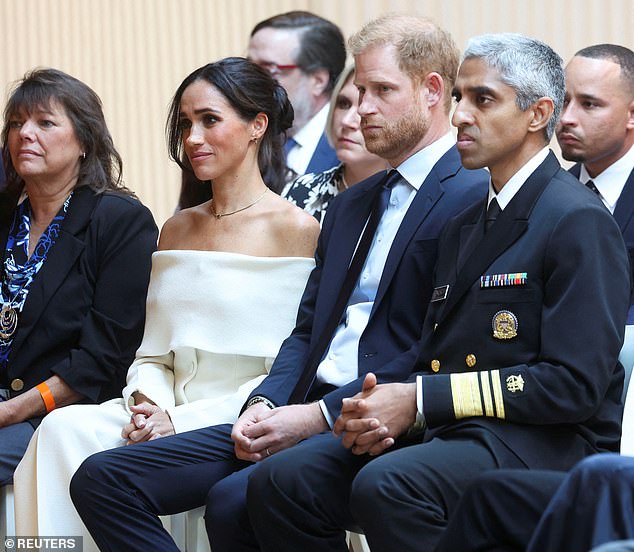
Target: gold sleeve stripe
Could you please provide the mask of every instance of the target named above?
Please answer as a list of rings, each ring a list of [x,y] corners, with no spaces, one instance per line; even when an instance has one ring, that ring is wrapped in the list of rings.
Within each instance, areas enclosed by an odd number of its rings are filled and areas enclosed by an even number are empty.
[[[477,372],[470,372],[466,373],[451,374],[450,379],[455,418],[459,419],[467,417],[479,416],[483,416],[483,409]]]
[[[504,403],[499,370],[492,370],[491,373],[492,382],[493,394],[495,401],[495,406],[498,418],[505,419],[505,412]]]
[[[480,375],[480,381],[485,409],[485,415],[488,417],[495,417],[495,415],[489,379],[488,371],[483,371],[479,373]]]

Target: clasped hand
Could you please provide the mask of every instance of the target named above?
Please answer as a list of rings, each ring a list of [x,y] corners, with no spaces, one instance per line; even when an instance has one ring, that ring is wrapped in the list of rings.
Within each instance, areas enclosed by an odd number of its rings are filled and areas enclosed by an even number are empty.
[[[245,411],[236,422],[233,427],[231,436],[234,442],[235,454],[240,459],[253,462],[257,462],[273,454],[290,447],[302,440],[328,429],[327,425],[318,403],[283,406],[271,410],[262,403],[257,403]]]
[[[141,404],[130,406],[132,412],[131,421],[123,427],[121,435],[124,440],[125,438],[128,444],[132,444],[145,441],[152,440],[169,435],[175,434],[175,429],[168,414],[155,405],[143,401]]]
[[[365,378],[361,392],[351,398],[343,399],[341,414],[336,420],[333,431],[336,436],[341,436],[343,445],[354,453],[359,455],[367,453],[371,455],[378,455],[394,445],[395,439],[406,431],[416,420],[416,383],[407,384],[397,383],[377,385],[376,376],[372,373],[368,373]]]

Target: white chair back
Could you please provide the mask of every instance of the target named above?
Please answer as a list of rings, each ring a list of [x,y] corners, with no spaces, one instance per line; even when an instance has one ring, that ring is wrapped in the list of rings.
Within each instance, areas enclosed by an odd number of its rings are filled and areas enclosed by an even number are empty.
[[[624,410],[622,427],[621,454],[630,456],[634,456],[634,385],[629,385],[634,365],[634,325],[628,325],[625,330],[625,338],[623,346],[619,356],[619,359],[625,370],[624,399]]]

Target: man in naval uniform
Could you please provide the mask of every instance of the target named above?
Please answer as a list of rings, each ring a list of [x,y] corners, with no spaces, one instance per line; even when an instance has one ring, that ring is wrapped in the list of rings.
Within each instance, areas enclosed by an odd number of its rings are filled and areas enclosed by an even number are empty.
[[[489,168],[491,179],[488,198],[463,212],[448,224],[440,241],[433,293],[424,324],[420,352],[408,381],[377,385],[373,374],[367,374],[361,394],[345,400],[334,431],[343,435],[344,448],[335,438],[307,441],[258,465],[250,476],[248,492],[249,517],[262,550],[342,550],[341,538],[344,528],[361,527],[373,551],[435,549],[466,485],[485,470],[500,468],[567,470],[586,455],[619,447],[623,370],[616,360],[622,342],[630,291],[628,257],[618,226],[597,196],[562,168],[548,146],[565,99],[562,60],[547,44],[517,34],[477,36],[468,44],[453,92],[457,103],[452,123],[458,128],[457,146],[465,168]]]

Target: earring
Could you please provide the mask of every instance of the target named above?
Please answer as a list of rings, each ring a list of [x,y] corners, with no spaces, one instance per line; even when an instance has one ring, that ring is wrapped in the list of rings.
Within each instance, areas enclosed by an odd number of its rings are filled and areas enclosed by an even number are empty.
[[[86,153],[84,152],[81,153],[81,157],[84,161],[86,158]]]
[[[253,141],[256,146],[258,142],[258,137],[254,136],[252,136],[251,139],[252,143]]]

